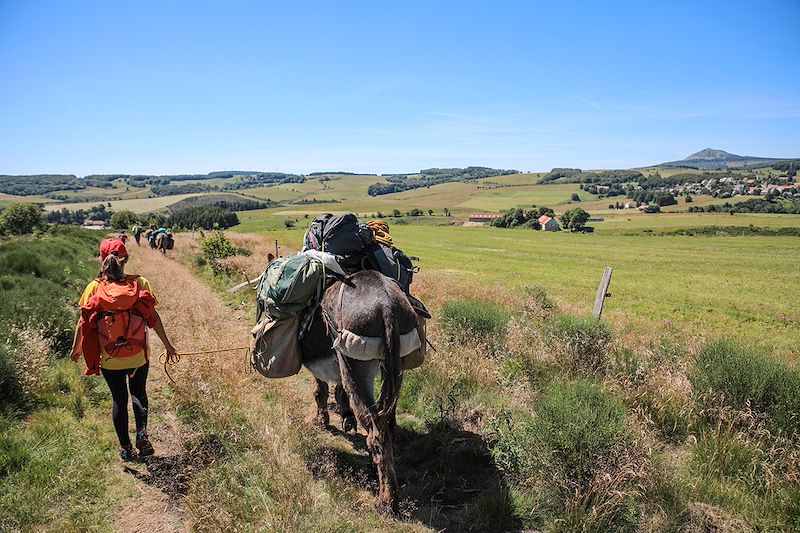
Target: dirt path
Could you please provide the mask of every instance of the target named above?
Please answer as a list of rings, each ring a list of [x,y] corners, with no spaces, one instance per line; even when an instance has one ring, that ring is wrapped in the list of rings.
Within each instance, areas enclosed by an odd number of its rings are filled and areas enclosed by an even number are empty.
[[[149,416],[149,433],[157,454],[140,462],[127,464],[123,471],[134,478],[135,496],[115,517],[113,527],[115,531],[130,532],[183,532],[189,530],[184,512],[181,491],[175,490],[174,469],[169,467],[180,464],[183,438],[181,426],[175,414],[171,391],[168,386],[168,380],[156,362],[152,360],[148,378]],[[148,249],[140,248],[132,250],[128,271],[140,274],[149,279],[159,279],[157,265],[164,260]],[[162,302],[159,309],[167,322],[169,314],[169,294],[157,294]],[[151,334],[151,350],[154,360],[163,347],[156,336]],[[168,479],[172,473],[173,479]]]
[[[191,372],[191,378],[186,373],[187,365],[219,363],[228,371],[241,370],[243,362],[240,352],[223,354],[214,361],[203,355],[192,361],[185,360],[169,371],[178,382],[172,387],[157,359],[163,348],[156,335],[151,335],[152,360],[148,380],[148,394],[150,402],[149,432],[156,451],[156,456],[126,467],[125,471],[134,478],[138,495],[115,517],[114,530],[121,531],[175,532],[189,530],[183,502],[189,488],[189,478],[193,468],[191,450],[187,450],[185,444],[190,437],[189,430],[180,423],[176,415],[174,387],[191,386],[203,387],[198,381],[204,373]],[[246,338],[249,329],[247,320],[242,313],[233,313],[210,288],[198,280],[183,266],[173,258],[167,258],[152,250],[143,247],[133,249],[128,271],[148,278],[159,301],[158,308],[168,334],[180,352],[241,345]]]
[[[177,415],[179,399],[205,394],[209,405],[224,405],[218,395],[234,395],[240,404],[263,402],[262,392],[253,383],[254,377],[245,373],[245,350],[239,350],[216,354],[184,356],[179,364],[169,367],[175,383],[170,383],[157,359],[163,348],[157,336],[151,335],[152,356],[148,384],[150,407],[149,431],[156,451],[155,457],[131,465],[125,472],[134,477],[137,496],[115,518],[114,529],[120,531],[172,532],[190,530],[194,519],[187,515],[185,502],[191,488],[191,479],[202,468],[214,462],[213,453],[194,447],[192,430],[180,422]],[[212,288],[195,277],[189,269],[178,261],[179,255],[186,252],[189,245],[183,242],[166,257],[146,247],[132,249],[128,272],[140,274],[149,280],[159,302],[158,309],[168,334],[180,353],[242,346],[246,344],[251,326],[249,318],[244,312],[231,309]],[[271,384],[271,389],[280,389],[283,398],[311,397],[310,386],[302,382]]]

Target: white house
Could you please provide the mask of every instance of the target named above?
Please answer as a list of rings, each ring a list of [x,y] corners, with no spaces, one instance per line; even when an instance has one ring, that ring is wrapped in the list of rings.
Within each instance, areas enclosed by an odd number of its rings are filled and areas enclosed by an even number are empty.
[[[542,215],[538,220],[541,225],[541,229],[544,231],[560,231],[560,226],[558,222],[555,218],[550,217],[546,215]]]

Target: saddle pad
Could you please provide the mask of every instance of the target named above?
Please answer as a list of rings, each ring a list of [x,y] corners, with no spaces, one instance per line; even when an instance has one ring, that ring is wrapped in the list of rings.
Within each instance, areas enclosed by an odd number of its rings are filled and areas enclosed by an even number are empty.
[[[382,337],[367,337],[358,335],[348,330],[342,330],[334,341],[333,345],[333,349],[350,358],[365,361],[376,359],[384,359],[386,352],[386,346]],[[421,346],[421,340],[417,328],[415,328],[410,331],[400,335],[400,354],[401,358],[418,350]]]

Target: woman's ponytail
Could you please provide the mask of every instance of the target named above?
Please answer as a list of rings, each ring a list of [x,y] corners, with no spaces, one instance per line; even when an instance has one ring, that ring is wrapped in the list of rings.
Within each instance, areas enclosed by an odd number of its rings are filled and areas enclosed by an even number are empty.
[[[108,280],[121,282],[125,279],[124,268],[124,261],[117,256],[110,253],[102,262],[101,269],[98,277]]]

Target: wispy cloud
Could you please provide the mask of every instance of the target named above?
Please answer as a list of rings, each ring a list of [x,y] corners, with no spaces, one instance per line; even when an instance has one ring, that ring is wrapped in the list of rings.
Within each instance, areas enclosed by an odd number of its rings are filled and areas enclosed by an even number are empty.
[[[609,112],[608,107],[595,101],[577,94],[572,93],[568,95],[576,101],[581,102],[597,110],[604,112]]]

